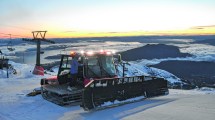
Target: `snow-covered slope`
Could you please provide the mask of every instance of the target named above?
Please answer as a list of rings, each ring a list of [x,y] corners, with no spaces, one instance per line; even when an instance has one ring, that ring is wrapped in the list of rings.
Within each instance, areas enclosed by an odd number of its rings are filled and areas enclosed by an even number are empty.
[[[172,74],[164,70],[159,69],[151,67],[148,67],[144,65],[139,64],[135,62],[129,62],[125,64],[125,68],[129,69],[125,72],[126,76],[141,76],[139,75],[152,76],[157,77],[164,78],[170,82],[171,83],[181,83],[181,82],[180,78],[179,78]],[[119,65],[118,68],[119,73],[117,74],[120,76],[122,76],[123,66],[121,65]]]
[[[39,95],[35,97],[26,97],[25,95],[31,91],[35,88],[39,87],[40,80],[42,76],[36,76],[31,74],[32,69],[33,71],[33,66],[14,63],[12,61],[11,63],[14,67],[20,71],[18,75],[10,75],[10,78],[5,78],[4,75],[5,75],[4,71],[0,72],[1,73],[0,82],[0,120],[39,120],[43,119],[48,120],[57,120],[55,119],[64,120],[101,120],[99,119],[108,120],[113,120],[124,119],[128,120],[133,119],[141,119],[154,120],[159,118],[161,120],[173,120],[171,119],[179,120],[183,119],[196,120],[203,120],[201,119],[213,120],[215,116],[215,106],[214,108],[215,100],[215,89],[209,88],[205,88],[185,91],[185,90],[170,90],[170,94],[166,96],[159,97],[147,99],[143,101],[103,110],[99,111],[91,112],[87,112],[78,106],[62,107],[52,103],[45,100]],[[137,75],[151,75],[151,69],[153,69],[154,73],[160,73],[156,76],[164,76],[171,79],[172,75],[161,70],[158,70],[151,68],[130,63],[132,65],[125,65],[129,68],[128,76]],[[47,77],[50,75],[47,75],[43,77]],[[56,67],[54,71],[57,71]],[[119,70],[123,68],[119,68]]]
[[[49,120],[99,120],[102,118],[104,120],[115,120],[122,119],[131,120],[136,119],[157,120],[155,119],[164,120],[182,120],[186,119],[193,120],[201,120],[205,119],[209,120],[213,120],[215,116],[214,114],[215,110],[214,103],[215,105],[215,90],[210,91],[209,95],[207,92],[209,91],[195,90],[191,90],[187,91],[183,90],[170,90],[170,95],[166,96],[159,97],[147,99],[143,101],[138,102],[104,110],[91,112],[87,112],[78,106],[62,107],[52,103],[45,100],[39,95],[35,97],[26,97],[25,95],[28,90],[37,86],[37,79],[33,79],[26,81],[26,79],[17,81],[17,80],[12,81],[8,81],[9,83],[3,86],[8,89],[1,89],[0,98],[0,120],[40,120],[42,119]],[[1,80],[0,83],[1,83],[7,80]]]
[[[129,69],[125,72],[126,74],[126,76],[138,76],[142,75],[149,76],[160,77],[164,78],[170,82],[171,83],[181,83],[180,78],[179,78],[172,74],[164,70],[159,69],[145,66],[145,65],[138,64],[137,62],[129,62],[125,64],[125,68]],[[31,74],[34,68],[34,66],[25,64],[15,63],[11,61],[8,63],[10,64],[16,69],[17,73],[18,74],[10,74],[9,77],[12,78],[30,78],[35,76]],[[123,67],[122,64],[117,66],[118,72],[119,70],[118,75],[119,77],[123,77],[122,76]],[[0,78],[6,78],[7,76],[6,74],[6,70],[0,70]],[[58,66],[56,66],[52,68],[53,73],[47,72],[48,73],[53,75],[54,74],[56,75],[58,71]],[[10,70],[9,72],[11,73]]]

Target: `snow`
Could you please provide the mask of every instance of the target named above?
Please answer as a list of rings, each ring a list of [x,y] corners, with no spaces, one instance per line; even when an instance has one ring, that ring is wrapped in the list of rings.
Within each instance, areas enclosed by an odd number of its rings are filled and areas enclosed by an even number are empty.
[[[215,96],[213,95],[203,95],[199,94],[189,95],[185,95],[181,93],[179,94],[170,94],[169,96],[158,98],[155,99],[158,100],[162,100],[157,103],[162,103],[157,105],[156,105],[146,110],[138,112],[139,113],[133,114],[125,118],[123,118],[124,120],[139,119],[144,118],[144,120],[158,120],[156,119],[163,120],[204,120],[204,119],[208,120],[212,120],[214,119],[214,115],[215,109],[214,104]]]
[[[38,120],[42,119],[49,120],[56,120],[54,119],[63,120],[101,120],[99,119],[108,120],[116,120],[121,119],[128,120],[132,119],[157,120],[157,119],[164,120],[182,120],[186,119],[193,120],[203,120],[201,119],[213,120],[215,116],[215,88],[203,88],[191,90],[176,90],[170,89],[169,95],[157,97],[146,99],[142,101],[115,107],[97,111],[90,112],[84,111],[81,107],[77,106],[72,106],[62,107],[47,101],[42,98],[40,94],[34,97],[27,97],[26,94],[30,92],[35,88],[40,87],[40,79],[44,77],[48,77],[50,75],[42,76],[38,76],[32,75],[33,66],[29,65],[10,62],[19,72],[19,74],[15,75],[10,74],[10,78],[5,78],[3,74],[1,74],[0,79],[0,120]],[[129,71],[128,75],[143,74],[149,75],[150,68],[136,64],[129,63],[133,65],[127,65]],[[160,74],[160,76],[167,76],[172,74],[159,70],[157,70]],[[56,73],[57,68],[53,68]]]
[[[179,78],[171,73],[167,72],[167,71],[151,67],[148,67],[137,62],[128,62],[125,66],[128,70],[129,71],[125,72],[126,76],[139,76],[143,75],[148,76],[152,76],[161,78],[165,78],[167,80],[171,83],[181,83],[181,82],[180,78]],[[118,72],[119,70],[118,76],[122,77],[122,74],[123,68],[121,64],[119,67],[118,65]]]
[[[202,88],[195,89],[197,90],[195,91],[202,92],[204,94],[214,94],[215,92],[215,88],[202,87]]]
[[[127,120],[132,119],[141,119],[143,118],[147,120],[159,119],[170,120],[174,119],[177,120],[185,119],[196,120],[203,120],[201,119],[213,120],[215,116],[213,113],[215,112],[215,91],[208,95],[206,91],[198,90],[191,90],[187,91],[183,90],[174,90],[170,89],[170,94],[166,96],[152,98],[144,100],[139,102],[128,104],[122,106],[91,112],[87,112],[78,106],[61,107],[45,100],[39,95],[35,97],[26,97],[25,94],[31,89],[38,86],[38,80],[34,79],[26,82],[21,81],[10,81],[9,80],[10,84],[4,85],[4,88],[12,88],[10,89],[1,89],[0,100],[0,119],[3,120],[34,120],[41,119],[52,120],[56,119],[63,120],[98,120],[102,118],[104,120],[112,120],[123,119]],[[7,80],[1,80],[0,83],[1,83]]]

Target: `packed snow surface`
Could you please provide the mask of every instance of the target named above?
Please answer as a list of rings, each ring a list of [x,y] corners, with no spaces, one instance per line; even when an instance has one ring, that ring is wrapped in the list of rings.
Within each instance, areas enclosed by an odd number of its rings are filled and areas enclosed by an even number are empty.
[[[170,89],[170,94],[166,96],[157,97],[148,99],[138,102],[112,108],[110,108],[98,111],[88,112],[77,106],[62,107],[47,101],[43,99],[40,95],[33,97],[24,96],[34,88],[39,86],[39,78],[35,77],[30,79],[13,79],[15,80],[7,79],[1,79],[0,84],[1,93],[0,94],[0,120],[38,120],[42,119],[49,120],[53,120],[57,119],[62,120],[100,120],[101,118],[104,120],[112,120],[123,119],[127,120],[134,119],[155,120],[159,119],[162,120],[182,120],[186,119],[193,120],[203,120],[201,119],[213,120],[215,116],[214,114],[215,112],[215,89],[203,88],[205,89],[185,90],[174,90]]]
[[[157,97],[146,99],[142,101],[111,108],[106,109],[98,111],[89,112],[85,111],[79,106],[72,106],[62,107],[47,101],[42,98],[40,94],[34,97],[27,97],[26,94],[30,92],[35,88],[40,87],[40,78],[51,76],[50,75],[42,76],[38,76],[32,75],[33,66],[19,64],[11,62],[12,65],[18,70],[18,74],[14,75],[10,74],[10,78],[5,78],[5,71],[0,71],[0,120],[57,120],[55,119],[64,120],[101,120],[99,119],[108,120],[116,120],[120,119],[129,120],[137,119],[152,120],[193,120],[201,120],[205,119],[210,120],[214,120],[215,116],[215,89],[211,88],[204,88],[192,90],[176,90],[170,89],[170,94],[166,96]],[[130,68],[128,75],[137,74],[141,73],[142,70],[142,74],[147,74],[147,68],[143,66],[134,65],[130,66],[129,64],[127,67]],[[166,75],[169,75],[163,72],[159,72]],[[130,67],[134,67],[133,69]]]

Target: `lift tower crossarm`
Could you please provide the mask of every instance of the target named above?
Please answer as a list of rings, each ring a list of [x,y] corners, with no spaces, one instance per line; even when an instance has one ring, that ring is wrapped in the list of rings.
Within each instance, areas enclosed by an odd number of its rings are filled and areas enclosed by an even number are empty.
[[[41,67],[40,62],[40,52],[41,54],[40,49],[41,41],[50,43],[54,44],[56,42],[49,40],[45,39],[45,36],[47,31],[34,31],[32,32],[33,36],[33,39],[26,39],[24,38],[21,40],[26,41],[33,42],[37,43],[37,52],[36,61],[36,65],[33,73],[38,75],[42,75],[39,73],[34,71],[37,71],[37,68],[42,69],[38,71],[42,71],[45,70]]]

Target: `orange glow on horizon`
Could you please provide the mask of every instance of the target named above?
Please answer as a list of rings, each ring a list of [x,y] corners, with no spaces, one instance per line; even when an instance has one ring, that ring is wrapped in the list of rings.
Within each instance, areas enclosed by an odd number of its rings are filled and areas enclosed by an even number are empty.
[[[38,0],[44,3],[39,5],[37,0],[26,0],[24,3],[19,0],[0,0],[0,9],[1,13],[0,16],[1,20],[0,25],[0,32],[5,34],[0,34],[0,38],[8,38],[6,34],[13,34],[11,38],[25,37],[32,38],[32,31],[40,31],[47,30],[46,38],[70,38],[93,37],[103,37],[126,36],[163,35],[208,35],[215,34],[215,13],[214,15],[215,7],[215,0],[189,0],[185,1],[181,0],[153,0],[149,1],[145,0],[111,0],[103,1],[97,0],[89,1],[65,0],[58,1],[54,0],[50,3],[50,0]]]
[[[161,35],[215,35],[215,27],[210,27],[206,28],[198,29],[192,28],[184,30],[175,30],[153,31],[141,31],[123,32],[69,32],[65,33],[51,32],[51,31],[47,33],[47,38],[77,38],[94,37],[112,37],[129,36],[142,36],[159,35],[163,36]]]
[[[211,27],[201,27],[203,28],[196,27],[184,30],[172,30],[154,31],[141,31],[123,32],[86,32],[88,31],[83,32],[73,31],[69,32],[65,32],[49,31],[46,34],[46,38],[77,38],[96,37],[111,37],[130,36],[140,36],[161,35],[161,36],[164,35],[215,35],[215,26]],[[11,34],[12,34],[12,38],[23,38],[27,37],[28,38],[32,38],[32,33],[30,32],[18,31],[16,30],[12,31],[9,29],[5,29],[4,31],[0,30],[0,33]],[[0,38],[9,38],[9,35],[0,34]]]

